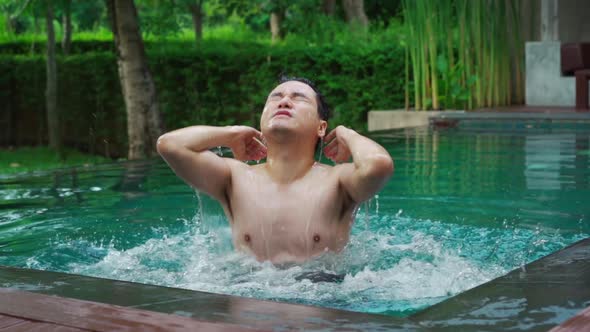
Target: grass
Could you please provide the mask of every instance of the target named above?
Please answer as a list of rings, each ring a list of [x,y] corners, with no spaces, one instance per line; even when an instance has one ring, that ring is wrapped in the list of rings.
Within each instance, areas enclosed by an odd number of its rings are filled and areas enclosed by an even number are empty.
[[[75,166],[89,166],[100,163],[109,162],[112,160],[100,156],[85,154],[73,149],[65,149],[65,160],[60,160],[56,152],[48,147],[21,147],[13,149],[0,149],[0,174],[12,174],[59,168]]]

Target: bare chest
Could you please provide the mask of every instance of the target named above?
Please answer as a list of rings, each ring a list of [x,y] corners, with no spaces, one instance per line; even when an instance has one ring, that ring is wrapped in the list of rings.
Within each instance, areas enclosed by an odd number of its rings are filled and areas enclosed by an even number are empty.
[[[229,200],[229,206],[226,212],[231,221],[234,244],[238,250],[252,253],[260,260],[270,260],[274,262],[301,261],[326,251],[340,251],[348,241],[349,233],[353,218],[352,213],[346,213],[347,208],[337,183],[327,177],[310,181],[302,181],[288,185],[278,185],[261,177],[246,177],[233,182]]]

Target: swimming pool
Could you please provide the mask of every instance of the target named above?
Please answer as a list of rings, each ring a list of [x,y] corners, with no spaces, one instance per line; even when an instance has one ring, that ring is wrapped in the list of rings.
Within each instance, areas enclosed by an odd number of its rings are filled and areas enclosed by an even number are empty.
[[[0,264],[96,276],[227,294],[325,306],[349,310],[404,316],[489,280],[589,235],[588,215],[590,203],[590,134],[580,130],[509,131],[421,130],[385,132],[374,137],[392,153],[396,163],[395,175],[380,194],[360,208],[349,246],[339,255],[329,255],[300,266],[277,268],[267,263],[259,263],[232,250],[229,230],[220,208],[211,199],[190,190],[159,160],[112,164],[1,178],[0,183]],[[295,280],[302,272],[319,270],[347,275],[342,283],[313,283],[308,280]]]

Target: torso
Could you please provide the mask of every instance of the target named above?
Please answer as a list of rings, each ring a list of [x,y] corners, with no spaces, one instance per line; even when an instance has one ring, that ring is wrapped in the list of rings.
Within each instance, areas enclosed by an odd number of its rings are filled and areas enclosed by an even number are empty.
[[[316,163],[304,176],[288,184],[281,184],[273,181],[267,173],[263,165],[251,166],[237,161],[231,165],[232,171],[231,183],[226,200],[222,204],[231,224],[233,240],[236,249],[252,254],[260,261],[270,261],[274,263],[300,262],[328,251],[339,251],[346,245],[354,218],[355,206],[340,187],[337,168]]]

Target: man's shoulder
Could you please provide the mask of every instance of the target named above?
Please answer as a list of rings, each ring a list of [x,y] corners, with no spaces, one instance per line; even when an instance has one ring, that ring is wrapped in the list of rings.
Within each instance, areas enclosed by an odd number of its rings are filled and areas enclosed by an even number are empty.
[[[343,170],[347,169],[351,167],[354,167],[354,164],[351,162],[347,162],[343,163],[340,163],[332,165],[316,163],[317,164],[322,165],[320,166],[325,167],[335,172],[339,172]]]
[[[232,174],[239,174],[244,172],[253,171],[263,171],[264,167],[264,163],[260,162],[261,163],[251,162],[246,162],[231,158],[226,158],[227,163],[230,168]]]
[[[322,173],[326,175],[333,175],[338,176],[347,174],[352,168],[350,167],[354,167],[352,163],[342,163],[333,165],[316,162],[314,165],[314,169],[315,169],[320,173]]]

